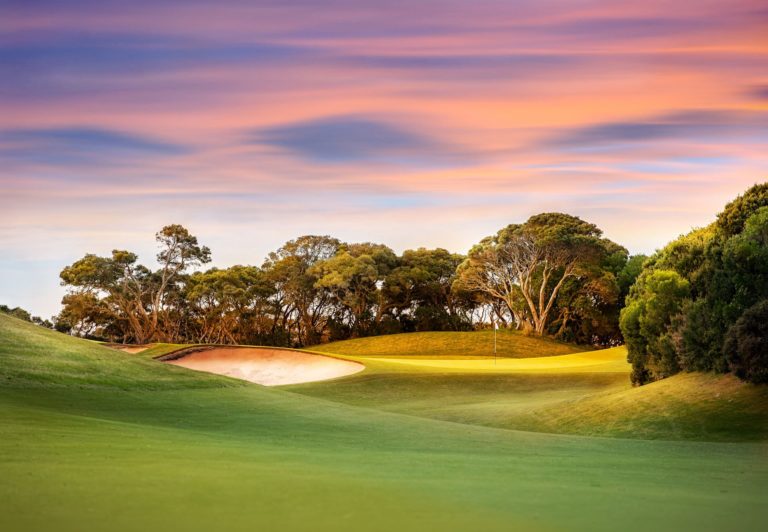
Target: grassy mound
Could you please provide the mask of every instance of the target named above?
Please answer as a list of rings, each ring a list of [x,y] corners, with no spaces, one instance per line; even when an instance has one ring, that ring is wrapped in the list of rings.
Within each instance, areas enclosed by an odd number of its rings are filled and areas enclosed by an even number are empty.
[[[768,441],[768,386],[759,386],[746,383],[731,375],[688,373],[678,375],[640,387],[606,391],[586,397],[573,398],[557,404],[545,406],[515,420],[514,427],[519,428],[555,432],[567,432],[603,436],[643,438],[694,439],[709,441]]]
[[[368,337],[328,343],[308,348],[314,351],[364,357],[432,357],[444,359],[474,357],[493,357],[494,335],[493,329],[467,332],[420,332]],[[586,347],[573,345],[535,336],[528,336],[518,331],[500,330],[497,333],[497,353],[499,357],[527,358],[569,354],[584,351]]]
[[[44,386],[111,387],[129,390],[145,390],[179,388],[216,387],[239,385],[236,381],[205,375],[197,375],[179,368],[158,364],[142,354],[132,355],[102,346],[98,343],[70,337],[0,313],[0,383],[5,386]]]

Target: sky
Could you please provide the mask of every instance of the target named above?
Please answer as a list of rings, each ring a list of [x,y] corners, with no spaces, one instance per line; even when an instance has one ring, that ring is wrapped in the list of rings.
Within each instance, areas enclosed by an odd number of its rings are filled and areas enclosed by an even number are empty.
[[[607,236],[636,253],[650,253],[690,228],[708,224],[725,203],[753,184],[768,180],[768,7],[763,0],[596,1],[578,0],[343,0],[95,1],[0,0],[0,304],[19,305],[45,317],[57,313],[62,293],[57,272],[86,253],[107,254],[114,248],[134,250],[147,265],[154,261],[154,233],[166,224],[181,223],[213,250],[214,265],[261,264],[267,253],[301,234],[329,234],[346,241],[380,241],[399,251],[423,246],[460,252],[506,225],[545,211],[567,212],[597,224]]]

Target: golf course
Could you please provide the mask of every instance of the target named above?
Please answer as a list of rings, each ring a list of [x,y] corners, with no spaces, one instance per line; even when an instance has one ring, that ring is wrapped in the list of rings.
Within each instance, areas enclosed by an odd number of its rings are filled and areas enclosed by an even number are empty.
[[[167,0],[38,2],[0,1],[0,532],[768,532],[768,5],[765,0],[687,2],[482,0],[377,1]]]
[[[493,358],[493,331],[402,334],[331,343],[300,353],[364,365],[363,370],[332,379],[271,387],[158,361],[191,346],[156,344],[129,353],[58,333],[0,313],[0,530],[363,530],[561,530],[566,529],[763,530],[768,519],[768,389],[725,375],[686,372],[639,388],[630,386],[624,347],[590,351],[509,331],[498,331],[498,358]]]

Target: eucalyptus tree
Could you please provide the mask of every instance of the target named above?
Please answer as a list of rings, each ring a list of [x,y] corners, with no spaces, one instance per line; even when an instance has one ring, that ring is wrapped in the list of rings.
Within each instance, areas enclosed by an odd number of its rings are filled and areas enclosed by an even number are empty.
[[[226,269],[213,268],[204,272],[197,272],[189,276],[185,297],[188,305],[193,309],[192,316],[195,327],[195,340],[207,343],[270,343],[268,322],[264,320],[268,315],[268,300],[272,293],[271,286],[266,282],[264,274],[259,267],[237,265]]]
[[[328,236],[306,235],[287,242],[277,250],[269,254],[262,268],[273,289],[271,300],[275,319],[272,332],[276,338],[283,331],[291,337],[291,341],[299,345],[309,345],[317,343],[321,340],[333,311],[334,302],[331,293],[316,284],[319,278],[313,269],[316,264],[332,257],[336,254],[340,246],[339,240]]]
[[[408,319],[413,320],[416,330],[449,330],[465,328],[470,320],[466,313],[467,300],[451,289],[456,276],[456,269],[464,259],[463,255],[451,253],[443,248],[432,249],[420,248],[415,250],[404,251],[397,266],[386,277],[382,289],[388,303],[388,307],[399,314],[401,321]]]
[[[466,290],[477,291],[503,303],[517,325],[540,335],[546,334],[558,297],[567,281],[572,280],[579,285],[586,282],[592,269],[604,261],[613,243],[602,237],[602,232],[597,226],[570,215],[558,213],[544,213],[530,217],[524,224],[512,224],[502,229],[495,235],[485,239],[471,249],[467,258],[458,269],[458,286]]]
[[[161,268],[155,272],[137,262],[139,257],[134,253],[124,250],[113,250],[111,257],[101,257],[94,254],[86,254],[83,258],[64,268],[60,274],[62,285],[68,286],[70,295],[79,294],[81,301],[84,296],[94,297],[102,303],[98,312],[111,314],[111,320],[124,334],[124,340],[132,340],[139,343],[155,340],[173,340],[174,335],[163,329],[163,319],[167,313],[166,301],[172,288],[178,288],[175,283],[180,282],[187,269],[210,261],[210,249],[199,245],[196,238],[180,225],[168,225],[156,234],[156,240],[161,245],[157,258]],[[64,299],[65,309],[73,310],[76,298]]]
[[[371,331],[371,326],[380,323],[389,305],[381,288],[387,275],[397,266],[398,258],[392,250],[385,245],[370,243],[358,244],[343,244],[335,255],[317,263],[310,270],[310,274],[317,278],[315,285],[317,289],[326,290],[332,295],[339,308],[337,314],[340,320],[345,321],[354,335],[363,335]]]
[[[175,335],[169,331],[164,331],[159,327],[161,318],[169,310],[166,304],[169,293],[177,291],[179,287],[175,285],[189,268],[200,266],[211,261],[211,253],[209,247],[199,245],[197,238],[181,225],[175,224],[163,227],[154,237],[161,247],[157,257],[160,268],[153,277],[153,282],[150,287],[151,306],[149,313],[151,325],[151,336],[171,341]]]

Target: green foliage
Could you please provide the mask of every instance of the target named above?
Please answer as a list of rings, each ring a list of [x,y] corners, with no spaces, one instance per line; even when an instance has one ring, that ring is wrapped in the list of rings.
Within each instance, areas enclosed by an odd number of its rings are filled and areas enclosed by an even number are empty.
[[[731,367],[738,377],[754,383],[768,383],[768,298],[749,308],[728,331],[724,348]]]
[[[206,246],[200,246],[196,237],[190,234],[188,230],[180,225],[174,224],[163,227],[156,235],[156,241],[161,245],[161,250],[157,256],[157,260],[165,269],[175,272],[181,272],[188,268],[211,262],[211,250]]]
[[[672,339],[667,330],[674,316],[678,314],[684,301],[690,294],[690,283],[674,270],[649,270],[641,275],[631,292],[630,300],[625,308],[621,311],[620,324],[629,350],[628,359],[633,366],[632,381],[639,384],[647,382],[650,377],[661,378],[676,373],[679,369]]]
[[[724,245],[722,254],[723,268],[728,274],[733,285],[732,292],[741,308],[750,306],[762,295],[768,294],[768,207],[762,207],[746,220],[743,231],[739,234],[728,239]]]
[[[461,255],[451,253],[442,248],[432,249],[420,248],[403,252],[398,265],[386,277],[382,288],[384,296],[389,303],[390,309],[404,331],[462,330],[471,328],[471,319],[467,312],[474,305],[465,295],[452,290],[457,268],[465,258]]]
[[[11,308],[6,305],[0,305],[0,313],[3,313],[25,321],[31,322],[33,321],[32,317],[30,313],[24,309],[20,307]]]
[[[729,358],[739,350],[738,332],[744,328],[731,329],[743,318],[749,322],[748,310],[768,295],[768,184],[755,186],[726,206],[716,223],[683,236],[671,243],[647,261],[636,285],[631,289],[621,320],[621,326],[629,351],[629,359],[633,365],[633,381],[640,384],[668,376],[680,370],[716,371],[723,372],[741,367],[736,363],[729,363]],[[667,296],[659,300],[657,291],[661,286],[654,287],[651,282],[661,271],[665,276],[676,275],[679,290],[666,290]],[[740,368],[738,375],[748,380],[758,379],[766,359],[750,354],[751,365],[749,369]]]
[[[288,242],[270,254],[262,267],[241,266],[188,273],[210,260],[210,251],[183,227],[170,224],[155,235],[162,249],[157,257],[161,267],[155,272],[138,263],[137,254],[116,249],[109,258],[89,254],[61,271],[62,284],[69,288],[58,321],[59,330],[85,337],[121,342],[188,342],[298,346],[314,344],[331,339],[415,330],[466,329],[472,327],[471,311],[476,302],[450,291],[456,268],[464,257],[441,250],[407,250],[399,257],[385,245],[370,243],[343,243],[329,236],[306,235]]]
[[[269,306],[267,300],[273,293],[273,288],[266,278],[266,274],[258,267],[237,265],[226,269],[213,268],[205,272],[194,272],[186,281],[184,300],[188,307],[189,318],[185,320],[192,329],[192,336],[200,343],[232,344],[245,343],[268,345],[274,344],[276,339],[272,336],[272,324],[267,317]]]
[[[180,285],[187,269],[210,262],[210,249],[199,245],[196,237],[181,225],[168,225],[156,234],[156,240],[160,245],[160,251],[157,256],[160,268],[155,272],[137,263],[138,257],[135,253],[123,250],[113,250],[111,257],[100,257],[90,253],[66,268],[59,274],[63,284],[71,290],[62,302],[65,306],[61,316],[61,322],[69,326],[74,334],[96,333],[111,340],[133,341],[137,343],[174,337],[178,332],[180,317],[174,304],[180,299]]]
[[[343,312],[348,312],[351,317],[350,328],[357,334],[365,334],[372,319],[370,312],[380,293],[378,285],[383,279],[397,260],[395,254],[387,248],[366,244],[342,250],[332,257],[316,264],[310,269],[310,273],[318,277],[314,287],[321,289],[327,289],[340,304]]]
[[[622,303],[629,293],[630,289],[634,284],[641,273],[643,269],[643,265],[648,258],[647,255],[639,254],[629,257],[625,264],[620,269],[616,280],[619,290],[619,299]]]
[[[297,347],[353,337],[416,331],[445,330],[461,331],[496,323],[583,344],[616,345],[621,341],[617,323],[623,296],[619,280],[628,285],[637,273],[627,269],[627,250],[605,238],[595,225],[563,213],[545,213],[531,217],[524,225],[510,225],[473,248],[469,258],[441,249],[406,250],[399,256],[382,243],[345,243],[329,236],[306,235],[287,242],[269,255],[261,267],[244,266],[191,272],[210,261],[210,251],[181,225],[168,225],[157,233],[159,269],[153,270],[139,263],[137,254],[116,248],[108,258],[89,254],[63,269],[59,277],[68,289],[58,321],[59,329],[75,335],[117,342],[249,343]]]
[[[334,256],[340,250],[341,242],[329,236],[305,235],[285,244],[275,252],[270,253],[262,268],[267,282],[271,284],[273,294],[267,299],[273,308],[268,315],[272,317],[272,335],[275,345],[305,345],[319,342],[330,327],[333,303],[330,293],[315,286],[319,278],[312,269],[315,265]]]
[[[768,183],[757,184],[750,188],[745,193],[726,205],[723,211],[718,215],[717,226],[726,238],[738,234],[742,231],[747,220],[750,217],[759,209],[763,207],[768,207]]]
[[[497,319],[503,323],[512,323],[517,328],[534,332],[539,335],[550,334],[584,343],[609,344],[619,341],[618,327],[619,289],[617,278],[627,261],[627,250],[603,237],[602,231],[596,226],[577,217],[560,213],[543,213],[532,217],[523,224],[508,225],[492,237],[488,237],[472,248],[466,261],[460,265],[455,286],[458,292],[474,293],[482,301],[490,305]]]
[[[34,316],[26,310],[20,307],[16,307],[12,308],[4,304],[0,304],[0,313],[6,314],[21,320],[33,323],[52,330],[55,326],[51,320],[43,319],[38,316]]]

